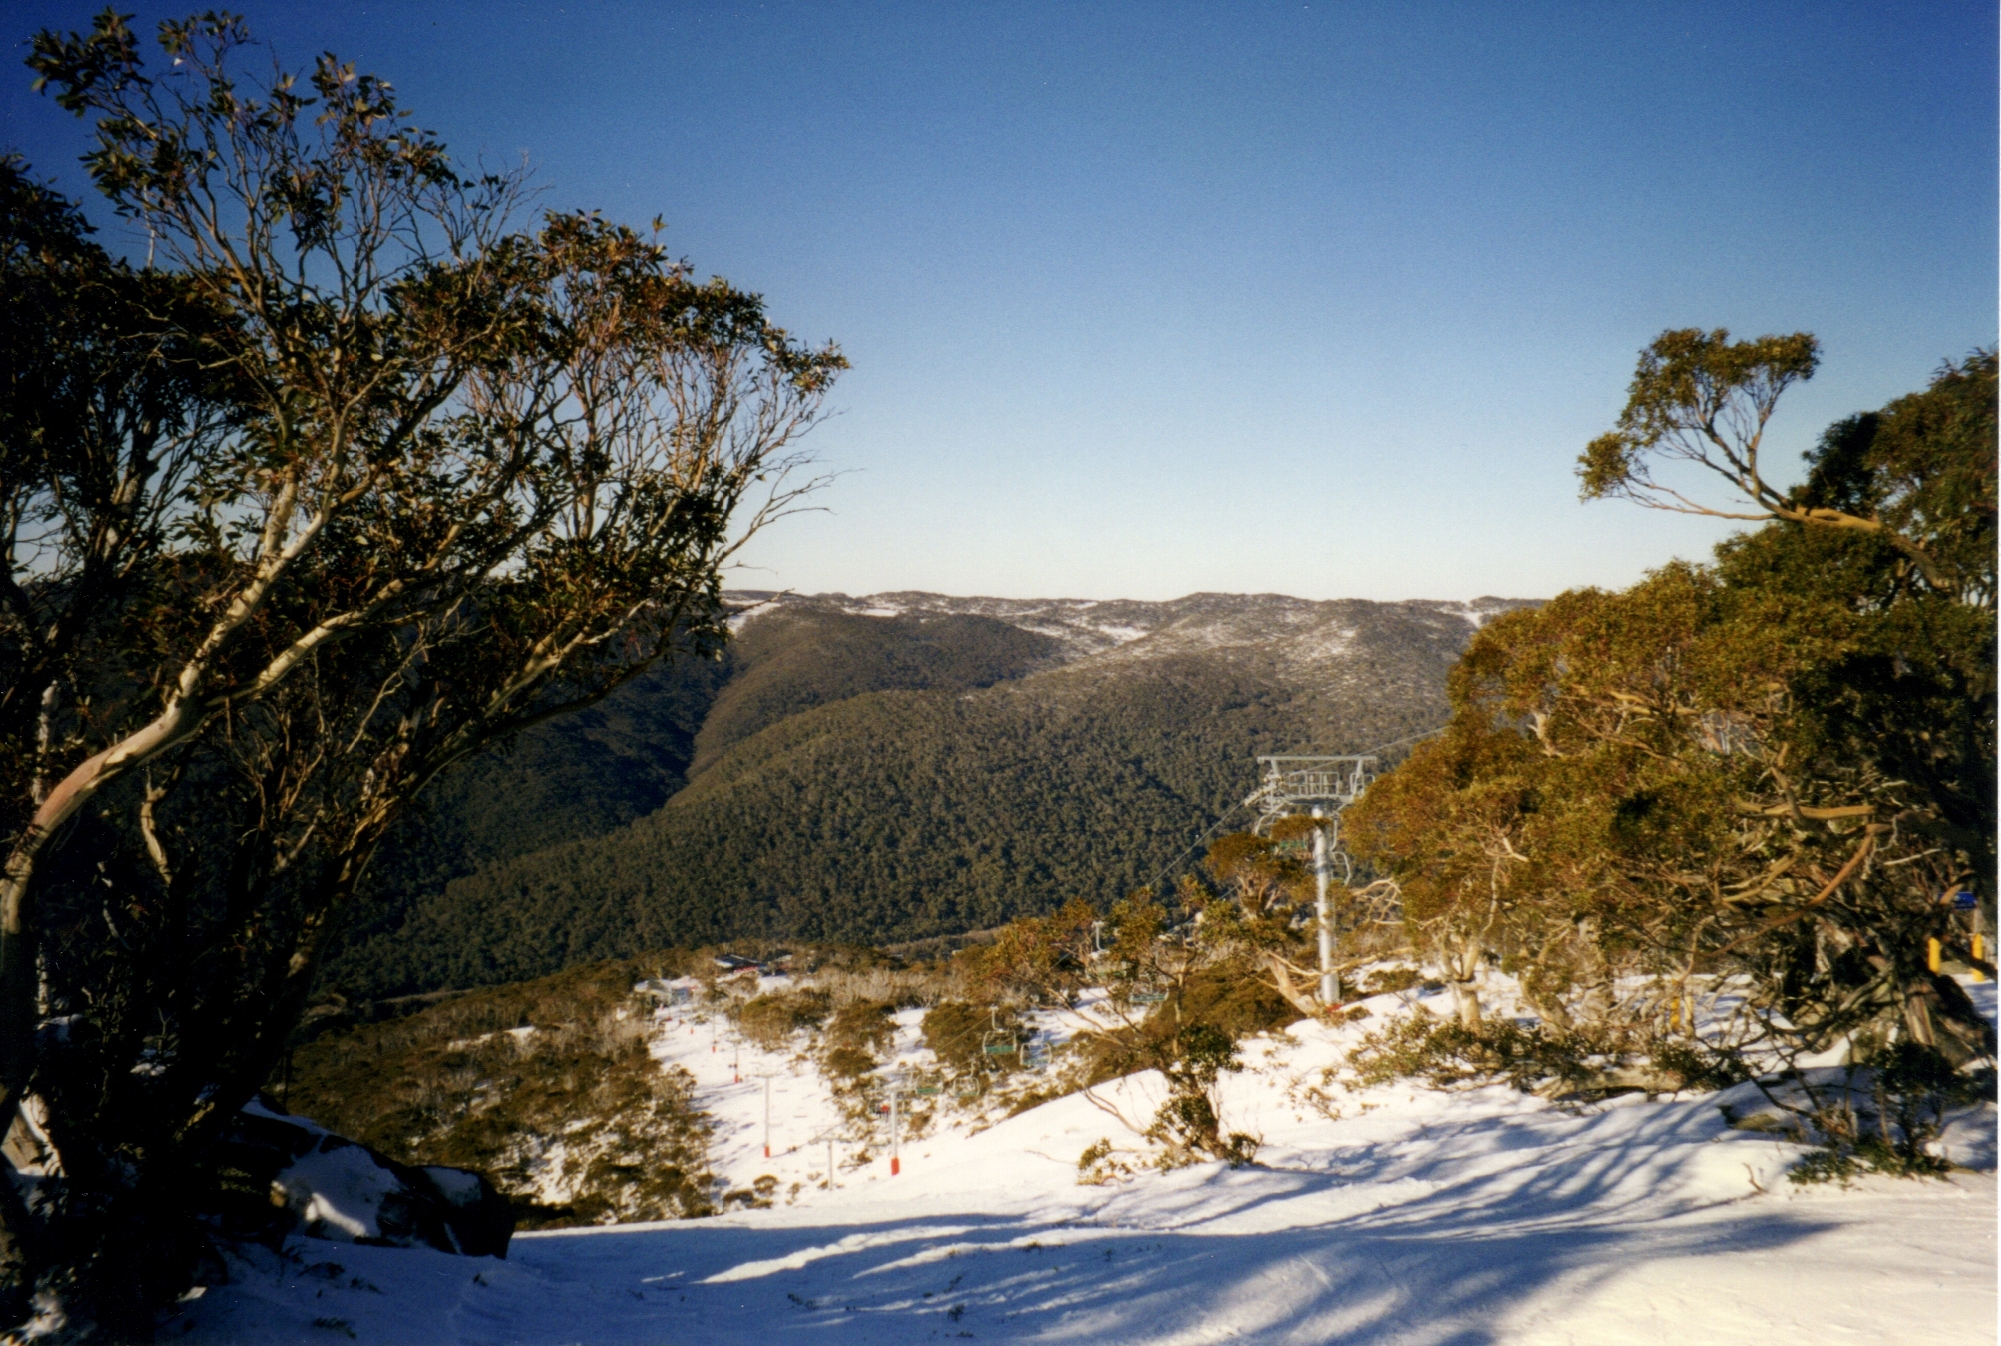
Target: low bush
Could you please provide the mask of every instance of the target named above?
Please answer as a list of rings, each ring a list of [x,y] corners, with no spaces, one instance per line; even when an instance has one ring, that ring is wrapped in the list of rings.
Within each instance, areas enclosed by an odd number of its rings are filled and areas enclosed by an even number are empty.
[[[770,993],[753,997],[735,1010],[735,1022],[745,1038],[767,1051],[781,1051],[796,1033],[818,1028],[832,1012],[833,999],[825,990],[809,987],[797,990]]]
[[[1108,1186],[1132,1177],[1136,1170],[1115,1148],[1108,1136],[1087,1147],[1080,1155],[1078,1163],[1079,1185]]]
[[[1995,1096],[1995,1074],[1992,1068],[1971,1072],[1957,1071],[1938,1049],[1903,1040],[1865,1067],[1872,1108],[1857,1109],[1847,1088],[1838,1102],[1819,1101],[1817,1106],[1798,1114],[1820,1141],[1787,1175],[1798,1186],[1836,1181],[1845,1186],[1863,1172],[1903,1177],[1944,1177],[1953,1165],[1934,1151],[1948,1109]],[[1803,1140],[1809,1132],[1804,1125],[1797,1130]]]
[[[1420,985],[1425,980],[1422,973],[1418,968],[1407,966],[1397,966],[1372,970],[1362,981],[1361,990],[1365,996],[1377,996],[1407,990]]]
[[[1524,1025],[1510,1019],[1485,1019],[1477,1026],[1436,1018],[1420,1009],[1364,1036],[1347,1058],[1351,1088],[1363,1088],[1403,1079],[1419,1079],[1440,1090],[1505,1082],[1522,1091],[1567,1098],[1588,1098],[1635,1092],[1653,1094],[1721,1088],[1744,1079],[1743,1071],[1728,1057],[1711,1055],[1684,1041],[1612,1032],[1563,1031],[1544,1024]]]
[[[1012,1055],[987,1054],[985,1047],[999,1038],[1019,1042],[1023,1034],[1022,1025],[1015,1011],[953,1000],[939,1002],[926,1013],[919,1028],[925,1045],[949,1074],[960,1079],[1007,1073],[1019,1063],[1019,1051]]]
[[[633,998],[632,985],[652,970],[627,961],[581,967],[538,981],[471,993],[403,1018],[327,1035],[296,1050],[288,1076],[272,1081],[285,1106],[408,1164],[448,1164],[483,1172],[514,1201],[523,1228],[695,1216],[709,1213],[708,1121],[693,1104],[694,1081],[682,1070],[664,1071],[648,1052],[649,1006]]]
[[[829,1049],[848,1050],[880,1057],[892,1045],[895,1033],[894,1013],[896,1006],[890,1001],[854,1000],[842,1005],[834,1013],[823,1035],[823,1040]]]
[[[1242,1070],[1236,1040],[1222,1029],[1203,1021],[1186,1024],[1175,1034],[1174,1049],[1159,1066],[1168,1083],[1169,1097],[1158,1110],[1146,1136],[1161,1146],[1160,1167],[1173,1168],[1207,1159],[1223,1159],[1235,1168],[1251,1161],[1259,1144],[1257,1138],[1238,1132],[1223,1133],[1215,1095],[1221,1075]]]

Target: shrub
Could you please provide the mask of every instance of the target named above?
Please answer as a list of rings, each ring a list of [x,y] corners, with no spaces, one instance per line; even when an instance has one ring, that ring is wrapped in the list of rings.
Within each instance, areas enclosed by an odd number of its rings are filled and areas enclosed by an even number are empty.
[[[1082,1185],[1105,1186],[1130,1177],[1134,1171],[1131,1165],[1119,1158],[1108,1136],[1089,1146],[1081,1153],[1078,1163],[1078,1182]]]
[[[850,1050],[879,1056],[892,1045],[895,1032],[893,1016],[896,1007],[892,1001],[856,1000],[843,1005],[834,1013],[824,1035],[824,1041],[829,1048]]]
[[[1909,1178],[1945,1176],[1953,1165],[1929,1149],[1941,1133],[1945,1112],[1955,1106],[1994,1096],[1994,1072],[1989,1069],[1970,1074],[1957,1071],[1938,1049],[1903,1040],[1872,1062],[1869,1070],[1874,1094],[1873,1118],[1849,1104],[1846,1090],[1841,1104],[1819,1104],[1804,1115],[1822,1139],[1788,1174],[1789,1181],[1800,1186],[1838,1180],[1845,1187],[1858,1173],[1869,1172]]]
[[[284,1105],[407,1164],[452,1164],[483,1172],[515,1202],[521,1226],[531,1228],[709,1214],[708,1121],[694,1105],[694,1083],[684,1070],[664,1071],[649,1053],[650,1019],[630,988],[646,970],[628,961],[583,966],[539,981],[474,992],[403,1018],[329,1034],[296,1050]]]
[[[1423,975],[1418,969],[1407,966],[1374,969],[1363,980],[1361,988],[1365,996],[1377,996],[1407,990],[1423,983]]]
[[[1160,1067],[1169,1087],[1169,1095],[1146,1134],[1164,1147],[1159,1162],[1163,1168],[1177,1167],[1206,1158],[1221,1158],[1235,1167],[1250,1162],[1260,1142],[1237,1131],[1223,1136],[1215,1096],[1221,1074],[1241,1071],[1236,1042],[1227,1032],[1211,1024],[1196,1021],[1180,1028],[1174,1037],[1174,1055]]]
[[[823,1072],[838,1086],[844,1084],[851,1086],[858,1083],[879,1065],[877,1059],[866,1051],[852,1047],[835,1046],[824,1051],[820,1059]]]
[[[775,1051],[783,1049],[795,1033],[819,1027],[832,1011],[832,999],[825,991],[814,988],[762,994],[743,1004],[735,1013],[736,1024],[746,1038],[764,1050]]]
[[[1684,1041],[1601,1030],[1564,1031],[1542,1023],[1526,1027],[1511,1020],[1488,1018],[1477,1026],[1437,1019],[1421,1009],[1365,1036],[1347,1058],[1353,1077],[1350,1087],[1357,1089],[1413,1077],[1441,1089],[1505,1082],[1525,1092],[1579,1098],[1631,1092],[1664,1093],[1724,1087],[1745,1077],[1729,1057],[1712,1056]]]
[[[983,1048],[994,1032],[1020,1039],[1022,1025],[1012,1010],[998,1010],[964,1001],[940,1001],[925,1014],[920,1030],[925,1045],[952,1076],[964,1077],[1008,1072],[1018,1063],[1016,1057],[988,1055]]]

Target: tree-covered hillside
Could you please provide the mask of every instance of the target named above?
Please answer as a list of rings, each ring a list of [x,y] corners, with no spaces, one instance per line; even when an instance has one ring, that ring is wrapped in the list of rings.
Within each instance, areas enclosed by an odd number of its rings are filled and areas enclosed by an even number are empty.
[[[748,623],[729,650],[730,676],[713,703],[697,737],[690,775],[701,772],[731,746],[793,714],[873,690],[967,690],[1020,676],[1054,660],[1060,646],[1051,638],[980,614],[872,617],[808,607],[792,607]]]
[[[868,691],[895,688],[965,690],[1017,675],[1047,660],[1054,644],[1047,638],[974,613],[869,619],[803,603],[760,614],[746,625],[719,661],[686,658],[664,663],[592,708],[531,728],[504,747],[441,778],[385,845],[373,868],[370,896],[335,963],[342,984],[375,984],[361,948],[403,925],[415,907],[438,895],[446,884],[488,864],[611,831],[661,808],[720,749],[792,713]]]
[[[349,950],[401,925],[416,903],[477,866],[615,829],[657,809],[685,785],[697,733],[729,671],[727,662],[690,659],[658,667],[589,709],[536,726],[504,746],[445,775],[429,789],[391,835],[371,869],[367,898],[346,941]]]
[[[475,871],[385,897],[377,922],[352,941],[334,976],[349,994],[377,995],[532,978],[586,960],[749,935],[882,942],[990,926],[1079,896],[1102,903],[1148,881],[1254,786],[1253,755],[1273,751],[1353,751],[1427,730],[1444,718],[1443,677],[1483,614],[1443,604],[1384,604],[1205,595],[1158,607],[1152,630],[1102,653],[1017,678],[1005,674],[1059,657],[1051,640],[983,616],[865,616],[806,605],[752,620],[732,650],[695,741],[691,783],[655,811],[626,825],[597,826],[557,788],[515,795],[577,822],[569,839],[540,848],[496,848]],[[681,719],[621,711],[658,745]],[[505,783],[492,774],[451,801],[457,807],[495,799]],[[701,688],[666,679],[657,694],[691,708]],[[526,770],[555,745],[537,742],[516,753]],[[585,737],[578,749],[609,762],[608,742]]]

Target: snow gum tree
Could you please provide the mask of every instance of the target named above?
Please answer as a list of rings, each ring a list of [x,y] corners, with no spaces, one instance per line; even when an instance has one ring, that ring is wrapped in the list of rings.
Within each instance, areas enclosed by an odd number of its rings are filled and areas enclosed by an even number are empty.
[[[1282,819],[1279,828],[1292,827],[1279,842],[1249,833],[1228,834],[1217,839],[1206,851],[1203,868],[1228,900],[1202,902],[1204,936],[1212,941],[1228,940],[1259,965],[1273,989],[1300,1013],[1311,1018],[1321,1011],[1313,993],[1315,973],[1305,965],[1312,954],[1300,932],[1301,912],[1311,902],[1311,879],[1301,855],[1302,819]]]
[[[995,941],[966,960],[969,981],[996,1006],[1074,1003],[1080,992],[1097,985],[1108,993],[1073,1029],[1081,1047],[1086,1098],[1161,1147],[1159,1161],[1168,1166],[1213,1159],[1244,1164],[1256,1153],[1257,1138],[1226,1130],[1217,1092],[1221,1076],[1241,1069],[1236,1044],[1241,1037],[1293,1020],[1295,1012],[1265,981],[1237,923],[1187,919],[1178,929],[1149,889],[1141,889],[1101,914],[1079,899],[1046,917],[1017,919],[999,932]],[[1087,1086],[1147,1069],[1161,1072],[1168,1096],[1152,1119],[1126,1118]],[[1189,919],[1210,905],[1210,897],[1190,883],[1183,887],[1181,916]]]
[[[521,727],[597,700],[663,657],[709,652],[724,636],[719,572],[736,547],[798,497],[796,447],[845,361],[770,324],[760,300],[721,281],[699,282],[653,240],[590,214],[553,214],[523,230],[520,174],[460,177],[437,140],[414,127],[387,84],[323,56],[308,76],[245,76],[248,36],[227,14],[161,25],[166,71],[148,74],[134,33],[110,10],[86,34],[39,33],[29,62],[63,109],[97,118],[88,169],[111,206],[147,240],[148,267],[134,271],[91,249],[74,209],[11,170],[5,189],[34,206],[7,221],[8,338],[31,348],[0,412],[6,582],[0,596],[0,721],[6,856],[0,872],[0,1112],[40,1137],[42,1177],[0,1187],[0,1256],[14,1322],[36,1288],[119,1339],[149,1334],[153,1309],[185,1288],[194,1262],[207,1154],[277,1061],[380,839],[429,780]],[[23,318],[51,293],[60,322]]]
[[[1965,370],[1948,365],[1926,401],[1906,397],[1885,412],[1851,418],[1823,443],[1809,481],[1796,492],[1779,489],[1760,466],[1764,432],[1782,394],[1793,384],[1811,379],[1821,357],[1817,340],[1807,332],[1732,342],[1726,329],[1665,331],[1642,352],[1616,429],[1590,442],[1576,464],[1583,499],[1623,498],[1650,508],[1756,522],[1783,521],[1871,535],[1893,546],[1930,589],[1974,601],[1983,565],[1972,549],[1993,536],[1993,474],[1978,452],[1983,415],[1991,438],[1992,398],[1982,393],[1981,362],[1991,366],[1991,352],[1977,354]],[[1725,482],[1736,500],[1706,503],[1656,475],[1656,464],[1678,460]]]
[[[1965,887],[1992,913],[1995,857],[1995,354],[1987,350],[1943,367],[1928,388],[1827,430],[1797,491],[1772,488],[1758,465],[1757,444],[1779,390],[1811,372],[1816,349],[1808,336],[1730,344],[1725,333],[1670,332],[1644,352],[1620,430],[1595,442],[1579,462],[1585,492],[1711,512],[1653,480],[1649,457],[1672,452],[1728,478],[1765,526],[1722,544],[1712,566],[1671,565],[1626,592],[1570,591],[1539,610],[1506,614],[1479,632],[1450,679],[1451,727],[1374,786],[1349,814],[1351,844],[1400,882],[1409,921],[1440,947],[1494,950],[1518,970],[1548,1024],[1686,1035],[1690,986],[1715,974],[1749,975],[1758,1028],[1793,1050],[1820,1050],[1846,1040],[1859,1058],[1910,1045],[1955,1066],[1993,1055],[1993,1035],[1953,979],[1930,970],[1929,941],[1992,974],[1941,896]]]

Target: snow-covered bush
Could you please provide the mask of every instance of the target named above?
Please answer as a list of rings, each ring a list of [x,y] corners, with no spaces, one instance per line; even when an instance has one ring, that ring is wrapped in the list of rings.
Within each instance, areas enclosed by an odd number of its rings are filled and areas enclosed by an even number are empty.
[[[1845,1070],[1839,1088],[1821,1090],[1795,1072],[1797,1103],[1767,1088],[1764,1096],[1796,1119],[1792,1130],[1803,1140],[1818,1136],[1818,1145],[1787,1174],[1791,1182],[1802,1185],[1837,1181],[1845,1186],[1859,1173],[1872,1172],[1907,1177],[1944,1177],[1953,1167],[1935,1148],[1949,1109],[1996,1096],[1994,1070],[1970,1074],[1955,1069],[1939,1051],[1902,1041],[1875,1058],[1868,1067]]]
[[[296,1117],[253,1102],[242,1111],[218,1146],[214,1162],[216,1177],[207,1213],[227,1232],[276,1243],[294,1232],[321,1239],[398,1246],[426,1246],[468,1256],[504,1256],[516,1221],[508,1199],[480,1174],[449,1166],[409,1167],[301,1117]]]

